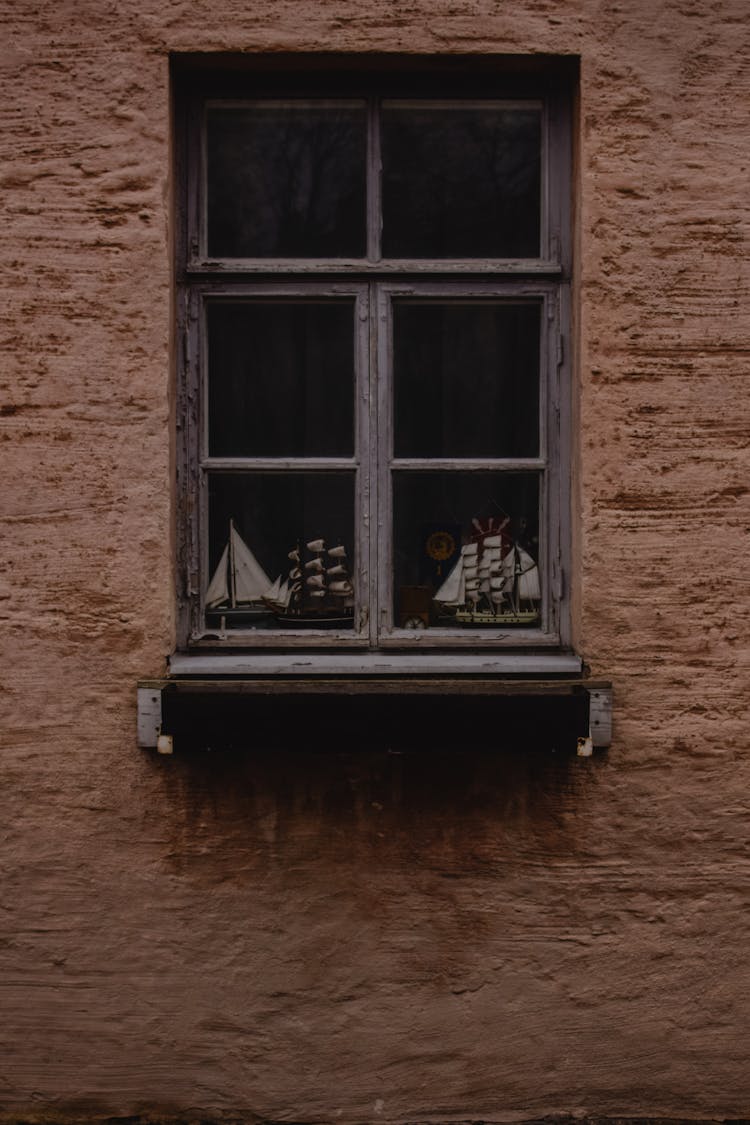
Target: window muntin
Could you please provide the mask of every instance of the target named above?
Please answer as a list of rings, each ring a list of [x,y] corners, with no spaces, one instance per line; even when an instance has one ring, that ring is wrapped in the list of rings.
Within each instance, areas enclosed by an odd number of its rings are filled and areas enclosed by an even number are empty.
[[[562,272],[567,158],[559,137],[550,145],[550,125],[563,119],[548,101],[332,100],[291,98],[206,103],[203,129],[187,148],[203,171],[188,210],[186,285],[196,307],[187,348],[202,452],[191,476],[200,504],[186,503],[191,582],[189,642],[317,647],[331,643],[449,649],[561,642],[561,560],[566,551],[561,525],[567,502],[567,471],[561,463],[559,343],[567,280]],[[447,523],[467,540],[475,523],[508,519],[503,525],[536,566],[540,589],[532,620],[488,624],[448,619],[432,605],[426,630],[404,618],[403,590],[424,584],[424,567],[414,546],[425,528]],[[249,623],[205,605],[208,588],[232,530],[251,544],[271,582],[276,579],[296,541],[322,539],[345,548],[355,593],[349,621],[295,630],[273,617]],[[508,187],[502,222],[483,222],[486,238],[465,235],[472,223],[457,212],[464,198],[456,177],[415,241],[399,244],[398,219],[389,202],[396,181],[417,183],[414,163],[394,154],[417,122],[425,125],[424,151],[439,151],[440,119],[447,120],[448,149],[461,152],[460,123],[474,119],[479,139],[503,140]],[[352,163],[333,150],[331,168],[344,159],[341,191],[329,174],[328,219],[318,225],[310,198],[303,199],[308,232],[291,243],[283,219],[273,218],[271,232],[247,233],[275,193],[279,155],[272,134],[279,121],[295,140],[296,178],[309,186],[316,161],[327,172],[311,138],[350,131]],[[218,195],[219,178],[209,167],[218,147],[225,165],[238,147],[245,162],[267,163],[258,189],[242,170],[227,177],[229,195]],[[451,286],[412,282],[414,270],[424,275],[470,274]],[[526,155],[514,186],[508,140],[514,133]],[[251,143],[235,145],[255,113],[264,119]],[[348,341],[339,302],[345,288],[354,312]],[[230,198],[244,193],[262,206],[237,208]],[[225,206],[230,210],[229,235],[216,236]],[[468,192],[468,212],[482,213],[482,200]],[[317,399],[305,399],[311,379],[325,390]],[[435,520],[419,515],[419,489]],[[354,355],[353,395],[343,393]],[[224,261],[201,261],[199,246]],[[333,276],[322,285],[312,279],[323,270]],[[325,224],[336,234],[315,242]],[[429,175],[414,190],[429,193]],[[439,233],[453,226],[453,244]],[[392,282],[397,268],[409,283]],[[451,499],[440,510],[435,494]],[[524,221],[512,208],[526,207]],[[362,276],[348,283],[354,267]]]

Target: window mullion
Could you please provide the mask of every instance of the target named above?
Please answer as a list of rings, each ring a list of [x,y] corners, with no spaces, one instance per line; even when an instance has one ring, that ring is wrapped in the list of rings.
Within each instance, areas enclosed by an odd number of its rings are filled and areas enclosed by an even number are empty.
[[[356,427],[355,457],[357,464],[356,494],[360,510],[355,515],[355,533],[357,545],[358,575],[358,619],[354,624],[355,631],[363,637],[371,637],[373,624],[373,601],[372,586],[374,573],[371,545],[371,531],[377,494],[373,461],[376,455],[376,447],[373,439],[376,422],[373,416],[372,404],[375,384],[372,359],[372,305],[371,285],[362,286],[358,301],[358,313],[356,321],[357,337],[355,343],[357,363],[355,423]]]
[[[376,623],[373,631],[376,638],[390,631],[392,598],[392,517],[391,462],[393,450],[392,425],[392,338],[389,295],[382,284],[373,283],[373,313],[374,339],[373,358],[377,387],[377,407],[374,420],[375,430],[373,448],[377,450],[377,515],[373,533],[373,557],[375,561],[376,580],[373,585],[376,596]]]
[[[381,213],[381,157],[380,134],[380,102],[373,97],[368,103],[367,183],[367,254],[369,262],[379,262],[381,257],[382,218]]]

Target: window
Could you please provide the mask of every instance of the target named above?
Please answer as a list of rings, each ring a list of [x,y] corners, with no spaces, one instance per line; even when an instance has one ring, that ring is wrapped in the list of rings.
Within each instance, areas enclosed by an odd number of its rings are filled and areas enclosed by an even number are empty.
[[[567,83],[542,71],[509,73],[507,63],[483,59],[481,65],[423,66],[417,74],[372,66],[354,73],[331,63],[319,75],[264,65],[251,74],[177,83],[182,227],[178,241],[179,365],[179,583],[183,648],[441,650],[453,653],[459,671],[462,653],[568,647],[570,638],[565,576],[569,567],[570,395],[568,373],[570,118]]]

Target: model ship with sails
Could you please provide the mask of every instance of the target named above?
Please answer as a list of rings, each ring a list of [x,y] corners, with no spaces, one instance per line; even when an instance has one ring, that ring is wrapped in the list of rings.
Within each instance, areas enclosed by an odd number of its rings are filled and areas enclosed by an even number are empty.
[[[348,567],[346,547],[340,544],[328,548],[322,538],[297,543],[287,555],[292,565],[287,576],[281,575],[272,583],[231,520],[228,539],[206,593],[206,609],[213,614],[241,623],[246,620],[252,624],[252,618],[274,616],[280,625],[305,628],[351,627],[354,614],[354,587]]]
[[[328,548],[323,538],[298,543],[287,555],[292,565],[286,579],[279,578],[264,600],[274,613],[279,624],[290,627],[351,628],[354,614],[354,587],[348,567],[346,547],[340,544]]]
[[[323,537],[298,543],[287,553],[291,565],[287,575],[280,574],[273,584],[230,519],[229,536],[206,593],[206,612],[238,625],[254,625],[254,619],[274,617],[280,626],[294,628],[352,628],[354,616],[354,588],[344,544],[328,547]],[[456,563],[432,597],[438,624],[497,627],[538,625],[540,617],[541,590],[538,565],[521,543],[505,534],[506,517],[499,527],[490,524],[489,530],[474,519],[475,535],[461,547]]]
[[[508,539],[501,531],[484,534],[480,531],[471,541],[461,547],[457,562],[433,597],[439,620],[443,623],[450,621],[463,626],[531,626],[538,623],[541,592],[538,565],[517,541]]]

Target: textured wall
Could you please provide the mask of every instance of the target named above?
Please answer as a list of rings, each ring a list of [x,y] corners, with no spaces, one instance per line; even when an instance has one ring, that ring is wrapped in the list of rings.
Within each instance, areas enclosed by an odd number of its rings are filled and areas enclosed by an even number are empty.
[[[2,820],[4,887],[0,904],[0,1106],[9,1117],[141,1113],[243,1114],[300,1121],[508,1119],[553,1112],[737,1117],[750,1114],[745,901],[748,884],[748,432],[748,138],[750,134],[750,20],[745,0],[602,0],[214,1],[6,0],[2,6],[0,404],[2,451]],[[579,208],[577,637],[591,672],[616,684],[616,740],[608,756],[558,763],[517,756],[334,756],[262,752],[241,759],[155,759],[134,747],[134,680],[162,672],[173,632],[171,586],[169,50],[299,50],[580,53]]]

